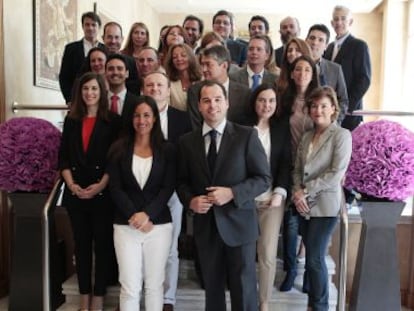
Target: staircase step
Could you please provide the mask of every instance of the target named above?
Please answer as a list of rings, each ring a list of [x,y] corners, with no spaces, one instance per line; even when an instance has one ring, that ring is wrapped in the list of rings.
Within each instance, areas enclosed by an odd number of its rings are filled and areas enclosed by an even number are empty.
[[[200,287],[196,281],[196,274],[194,270],[194,266],[192,260],[180,260],[179,278],[177,294],[177,299],[175,309],[181,311],[200,311],[204,310],[204,300],[205,302],[204,291]],[[285,311],[305,311],[307,304],[307,295],[301,292],[303,280],[304,263],[298,263],[298,274],[295,280],[294,286],[290,292],[280,292],[278,289],[284,278],[285,273],[283,270],[283,262],[278,259],[277,270],[275,281],[275,285],[270,303],[270,310]],[[79,295],[76,275],[72,275],[63,285],[63,293],[66,297],[66,303],[59,308],[58,311],[73,311],[78,309],[78,305]],[[335,310],[337,302],[337,290],[330,277],[335,274],[335,263],[331,257],[327,255],[326,261],[330,278],[330,310]],[[107,294],[105,297],[104,310],[114,310],[118,306],[119,292],[119,286],[112,286],[107,288]],[[230,299],[228,291],[226,294],[228,308],[230,311]]]

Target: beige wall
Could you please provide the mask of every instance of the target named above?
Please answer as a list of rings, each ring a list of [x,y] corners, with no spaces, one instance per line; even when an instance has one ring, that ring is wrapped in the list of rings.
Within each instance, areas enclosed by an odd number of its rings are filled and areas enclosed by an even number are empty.
[[[372,65],[372,81],[371,86],[364,99],[365,109],[380,109],[380,86],[381,62],[383,57],[382,50],[383,14],[377,10],[368,14],[354,14],[354,24],[352,28],[352,33],[356,36],[366,41],[370,49]],[[312,15],[304,13],[293,15],[299,19],[301,27],[301,32],[300,37],[304,39],[310,26],[316,23],[322,23],[330,27],[331,34],[331,42],[334,38],[335,34],[330,25],[331,18],[330,13],[320,12],[322,13],[314,12]],[[268,19],[270,26],[270,35],[275,49],[281,45],[278,31],[280,22],[286,15],[267,14],[263,14]],[[248,23],[254,12],[247,14],[235,14],[236,26],[239,32],[245,34],[248,30]],[[161,14],[159,18],[163,21],[168,21],[172,24],[181,24],[185,14]],[[205,24],[206,31],[210,31],[212,27],[212,17],[215,12],[209,14],[198,14],[199,17],[202,18]]]
[[[6,118],[12,117],[11,106],[13,101],[23,104],[64,104],[64,99],[59,91],[33,86],[33,11],[32,2],[27,0],[4,0],[5,56],[6,88]],[[389,52],[392,46],[402,46],[395,43],[402,39],[394,34],[404,33],[400,31],[394,31],[405,27],[405,21],[400,17],[405,4],[398,2],[398,6],[393,5],[390,10],[388,2],[395,3],[386,0],[380,8],[369,14],[355,14],[352,31],[354,35],[363,39],[367,42],[371,53],[373,75],[371,86],[364,100],[366,109],[371,109],[385,107],[390,109],[389,105],[383,105],[384,99],[389,103],[392,96],[399,98],[401,89],[395,79],[394,72],[398,73],[402,70],[401,57],[397,57]],[[107,16],[121,23],[124,29],[124,37],[128,35],[129,27],[133,22],[141,21],[147,24],[150,30],[151,45],[157,46],[158,30],[164,24],[181,24],[185,14],[195,12],[187,12],[183,14],[164,14],[156,12],[149,4],[150,0],[125,0],[121,7],[116,1],[106,0],[83,0],[78,2],[78,16],[73,18],[79,23],[81,13],[93,9],[93,3],[97,1],[98,13],[102,12]],[[321,11],[319,17],[317,12],[311,15],[303,13],[294,15],[300,20],[302,30],[301,37],[305,37],[308,27],[315,23],[324,23],[330,26],[330,14]],[[280,46],[278,27],[280,21],[284,16],[274,14],[264,15],[269,19],[271,30],[271,36],[275,47]],[[239,31],[246,31],[248,22],[253,13],[236,14],[236,23]],[[47,118],[57,122],[62,120],[62,112],[35,112],[37,116]],[[212,14],[198,14],[205,22],[206,31],[211,30],[211,21]],[[33,111],[22,112],[17,115],[35,114]],[[81,27],[78,27],[78,39],[82,36]]]
[[[51,105],[64,104],[64,100],[59,90],[55,90],[34,86],[34,69],[33,6],[33,1],[23,0],[4,0],[4,26],[5,60],[6,102],[6,119],[16,116],[24,116],[29,115],[48,119],[55,124],[62,121],[64,113],[60,112],[32,111],[21,111],[17,114],[13,114],[11,108],[14,101],[20,104],[28,105],[39,104]],[[121,7],[117,1],[105,0],[83,0],[78,2],[78,15],[72,18],[79,24],[77,38],[80,39],[83,33],[80,24],[80,18],[82,13],[93,9],[93,3],[97,2],[98,13],[101,12],[120,23],[124,29],[124,35],[126,37],[130,26],[133,22],[141,20],[146,22],[151,29],[159,29],[158,15],[145,0],[136,1],[134,0],[124,0]],[[156,38],[152,39],[152,43]]]

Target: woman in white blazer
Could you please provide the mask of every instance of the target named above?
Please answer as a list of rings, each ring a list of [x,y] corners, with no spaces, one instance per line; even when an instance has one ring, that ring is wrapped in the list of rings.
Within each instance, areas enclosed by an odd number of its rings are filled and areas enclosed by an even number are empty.
[[[351,135],[349,131],[340,127],[336,122],[339,112],[339,108],[336,95],[332,88],[326,86],[315,89],[307,98],[306,105],[315,128],[304,134],[298,148],[293,175],[293,201],[299,214],[303,216],[301,220],[301,227],[306,250],[306,269],[309,281],[308,302],[308,310],[317,311],[328,310],[329,284],[325,256],[329,241],[336,225],[341,202],[342,192],[341,182],[345,174],[351,156],[352,148]]]

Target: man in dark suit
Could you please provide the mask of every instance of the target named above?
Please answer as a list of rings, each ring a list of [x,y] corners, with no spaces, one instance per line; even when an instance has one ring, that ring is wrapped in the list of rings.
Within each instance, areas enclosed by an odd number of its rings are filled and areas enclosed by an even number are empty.
[[[232,62],[240,66],[244,66],[246,59],[246,44],[240,40],[234,40],[232,36],[234,27],[234,16],[231,12],[224,10],[219,10],[213,17],[212,24],[213,31],[217,32],[226,42],[227,49],[229,50]]]
[[[299,22],[297,18],[288,16],[289,17],[284,18],[280,23],[280,27],[279,31],[281,40],[283,45],[277,49],[275,51],[275,60],[278,67],[282,67],[281,66],[283,59],[284,48],[287,43],[291,38],[298,37],[300,34],[300,27]]]
[[[191,124],[187,113],[169,106],[170,98],[170,82],[167,76],[161,72],[153,72],[146,75],[143,80],[143,94],[154,98],[157,104],[160,115],[161,128],[164,136],[167,140],[177,145],[179,137],[191,130]],[[172,219],[173,227],[173,232],[172,243],[167,263],[164,284],[164,304],[163,311],[172,311],[176,301],[176,294],[179,268],[178,247],[178,240],[181,229],[183,211],[183,207],[175,191],[168,203]]]
[[[248,87],[239,83],[233,81],[229,79],[228,72],[230,64],[230,55],[226,48],[222,46],[214,46],[201,52],[200,63],[202,68],[204,79],[217,81],[225,87],[229,102],[229,107],[227,115],[227,119],[233,122],[241,124],[251,124],[252,111],[249,103],[250,91]],[[203,120],[198,108],[199,97],[199,93],[202,83],[199,82],[191,86],[187,92],[187,106],[191,122],[193,129],[201,126]]]
[[[59,74],[59,84],[66,103],[69,103],[71,100],[73,85],[76,78],[90,49],[97,46],[104,47],[102,43],[98,42],[98,33],[101,26],[101,21],[98,15],[93,12],[86,12],[81,16],[82,27],[84,34],[84,38],[78,41],[72,42],[66,45],[64,51]]]
[[[254,198],[269,188],[271,179],[269,166],[262,146],[254,129],[238,125],[226,120],[226,115],[229,105],[224,87],[220,83],[207,80],[201,84],[198,106],[204,120],[203,125],[192,132],[185,135],[179,141],[178,193],[183,205],[194,213],[194,235],[200,260],[202,274],[204,279],[206,302],[205,311],[226,311],[225,292],[227,282],[230,291],[232,310],[249,311],[257,310],[257,299],[255,262],[256,242],[259,232]]]
[[[328,44],[330,35],[329,29],[323,24],[314,24],[309,29],[306,40],[310,47],[312,52],[312,56],[318,71],[319,81],[322,86],[327,85],[331,87],[335,90],[337,96],[340,109],[341,110],[337,120],[337,121],[340,126],[344,119],[348,108],[348,98],[345,80],[343,74],[341,66],[333,62],[322,57]]]
[[[108,56],[108,58],[105,67],[105,75],[109,86],[108,95],[108,99],[110,106],[111,111],[118,114],[122,116],[123,124],[124,129],[127,123],[131,119],[127,117],[132,111],[134,102],[138,99],[136,96],[127,90],[126,85],[126,79],[128,78],[129,72],[127,68],[127,64],[124,55],[118,54],[112,54]]]
[[[119,54],[121,47],[123,39],[122,28],[119,23],[113,22],[109,22],[104,25],[103,41],[106,47],[110,54]],[[141,90],[139,77],[135,61],[133,58],[127,55],[124,55],[124,58],[127,65],[128,72],[128,76],[126,82],[125,81],[128,91],[138,96],[140,95],[140,90]]]
[[[265,65],[269,58],[271,54],[271,45],[270,40],[267,36],[261,35],[257,35],[250,38],[248,45],[247,58],[247,65],[243,68],[236,72],[229,75],[230,79],[236,82],[240,83],[249,87],[252,91],[258,86],[263,83],[274,84],[277,78],[275,74],[269,72],[265,69]]]
[[[336,6],[333,11],[333,18],[331,22],[337,36],[334,42],[329,45],[324,56],[325,58],[341,65],[345,80],[349,100],[348,113],[352,113],[355,110],[362,109],[362,99],[369,87],[371,82],[371,64],[368,46],[365,42],[352,36],[350,32],[350,28],[353,22],[352,15],[349,9],[343,6]],[[357,116],[347,115],[341,125],[351,131],[362,122],[362,116]]]

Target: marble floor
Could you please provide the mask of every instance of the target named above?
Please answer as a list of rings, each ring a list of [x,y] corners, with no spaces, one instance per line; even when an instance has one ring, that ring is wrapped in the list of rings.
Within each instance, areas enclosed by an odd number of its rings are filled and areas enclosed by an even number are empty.
[[[6,296],[5,298],[1,299],[0,300],[0,311],[7,311],[7,306],[8,300]],[[401,311],[409,311],[412,309],[405,308],[407,307],[403,307],[402,306]],[[179,311],[178,309],[177,311]]]

